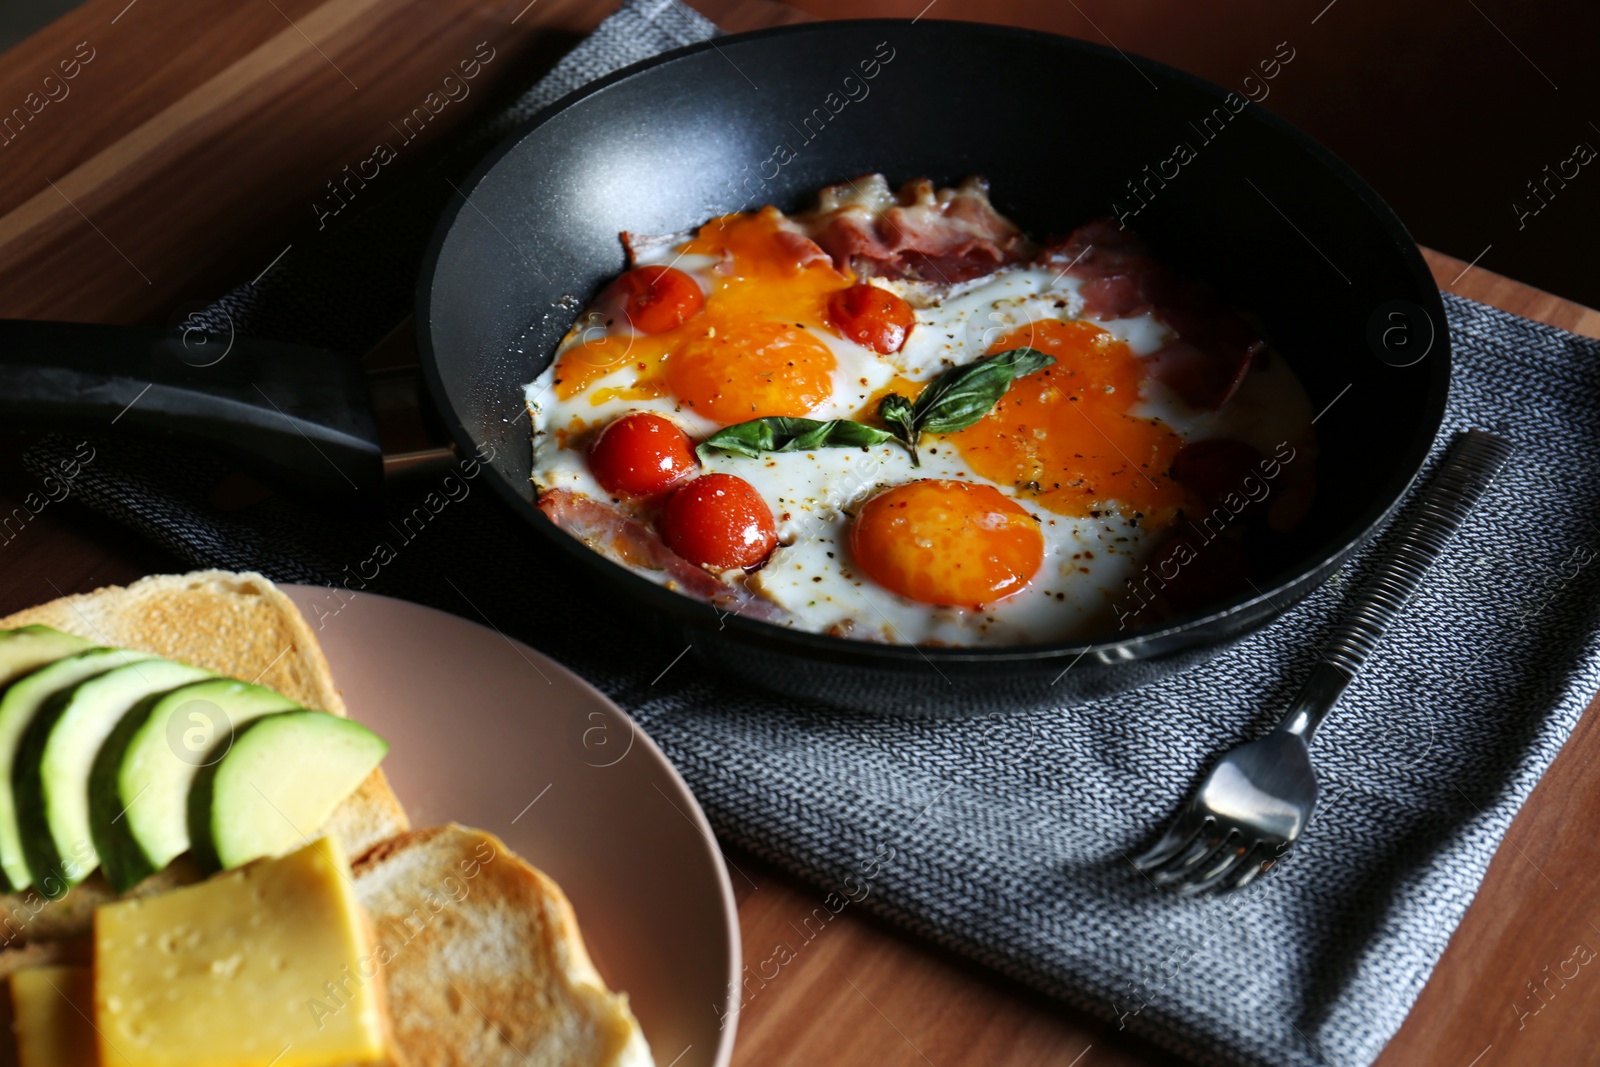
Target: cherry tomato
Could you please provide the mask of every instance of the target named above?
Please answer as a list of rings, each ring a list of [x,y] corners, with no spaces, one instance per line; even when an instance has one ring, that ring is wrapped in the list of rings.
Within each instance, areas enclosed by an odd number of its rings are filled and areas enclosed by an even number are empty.
[[[883,354],[889,354],[900,350],[914,321],[914,311],[907,302],[889,291],[866,283],[861,283],[833,293],[828,300],[828,312],[830,320],[843,336]]]
[[[636,412],[620,417],[604,427],[591,446],[589,454],[590,469],[603,488],[617,496],[650,497],[663,493],[688,476],[697,464],[688,438],[678,426],[663,416],[646,412]]]
[[[704,295],[697,282],[685,272],[667,266],[645,266],[626,271],[613,284],[613,291],[621,299],[623,312],[636,331],[648,334],[660,333],[674,328],[700,312],[704,304]]]
[[[666,545],[689,562],[720,569],[739,568],[751,569],[763,563],[778,544],[771,510],[752,485],[737,476],[713,472],[688,483],[670,497],[660,521],[660,531]]]

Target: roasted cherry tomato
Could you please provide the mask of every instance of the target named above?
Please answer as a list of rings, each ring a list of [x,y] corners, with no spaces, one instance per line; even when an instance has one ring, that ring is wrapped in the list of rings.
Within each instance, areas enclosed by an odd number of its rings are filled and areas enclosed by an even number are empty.
[[[861,283],[833,293],[828,300],[828,312],[830,320],[843,336],[883,354],[889,354],[900,350],[914,321],[914,311],[907,302],[889,291],[866,283]]]
[[[621,298],[623,312],[635,330],[648,334],[660,333],[674,328],[700,312],[704,305],[704,295],[697,282],[685,272],[667,266],[644,266],[627,271],[613,283],[616,294]]]
[[[720,569],[738,568],[751,569],[763,563],[777,545],[773,515],[764,500],[749,483],[733,475],[712,473],[691,481],[671,495],[660,521],[660,532],[667,547],[693,563]]]
[[[603,488],[614,495],[646,498],[661,494],[691,474],[697,463],[688,437],[676,424],[661,415],[645,412],[635,412],[621,417],[604,427],[591,445],[589,456],[590,469]]]

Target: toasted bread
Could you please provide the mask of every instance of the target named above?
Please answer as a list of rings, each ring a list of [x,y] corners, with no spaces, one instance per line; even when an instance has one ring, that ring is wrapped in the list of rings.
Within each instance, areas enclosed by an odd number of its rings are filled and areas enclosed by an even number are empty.
[[[177,576],[153,576],[124,587],[115,586],[52,601],[0,619],[0,629],[40,623],[102,644],[141,650],[270,687],[305,706],[345,716],[346,710],[317,639],[293,602],[261,574],[209,571]],[[0,896],[0,946],[12,947],[21,942],[70,938],[89,933],[93,908],[115,897],[98,873],[58,901],[47,903],[34,892]],[[334,814],[321,830],[339,839],[347,854],[357,858],[380,842],[409,829],[409,821],[380,768]],[[133,895],[145,895],[199,880],[198,870],[182,860],[138,886]]]
[[[92,944],[86,938],[70,941],[42,942],[27,946],[0,951],[0,980],[5,983],[0,988],[0,1067],[18,1067],[19,1057],[17,1045],[13,1037],[15,1018],[9,987],[10,976],[19,970],[64,965],[88,965],[92,959]]]
[[[375,926],[380,963],[386,974],[390,1013],[399,1049],[411,1063],[444,1067],[649,1067],[654,1062],[624,994],[610,993],[589,959],[569,901],[553,881],[526,863],[491,834],[452,825],[409,832],[379,846],[355,865],[357,894]]]
[[[413,831],[381,771],[375,771],[323,826],[353,858],[357,894],[372,921],[387,993],[397,1063],[449,1067],[653,1067],[651,1054],[624,994],[610,993],[588,956],[570,904],[558,886],[489,834],[453,825]],[[138,649],[272,687],[307,707],[346,714],[318,642],[292,601],[261,575],[212,572],[154,578],[62,599],[0,619],[0,629],[41,623],[109,645]],[[23,967],[81,961],[94,909],[117,898],[98,872],[58,901],[49,902],[32,892],[0,898],[0,979]],[[130,896],[159,893],[200,880],[202,874],[186,855],[136,887]],[[10,1064],[8,1043],[0,1041],[0,1067]]]
[[[342,715],[346,713],[317,639],[293,602],[260,574],[207,571],[181,575],[157,575],[123,586],[111,586],[41,604],[0,619],[0,629],[39,623],[85,637],[103,645],[138,649],[267,686],[304,705]]]

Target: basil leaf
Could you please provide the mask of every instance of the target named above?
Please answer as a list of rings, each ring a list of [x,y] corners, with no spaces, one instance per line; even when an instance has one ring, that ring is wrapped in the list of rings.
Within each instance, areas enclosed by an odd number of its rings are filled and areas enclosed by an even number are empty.
[[[910,452],[913,466],[920,466],[920,460],[916,450],[920,435],[918,431],[912,402],[900,394],[890,393],[883,398],[879,405],[878,414],[881,420],[892,428],[895,436],[906,445]]]
[[[1055,358],[1030,347],[1022,347],[1001,352],[946,372],[932,382],[919,396],[913,409],[916,432],[953,433],[971,426],[991,411],[1016,379],[1054,364]]]
[[[877,414],[890,429],[884,430],[851,420],[820,421],[794,417],[765,417],[725,427],[696,446],[702,459],[715,451],[755,458],[765,453],[806,451],[829,447],[867,447],[896,440],[907,447],[914,466],[921,466],[917,448],[922,432],[951,433],[969,427],[988,413],[1017,378],[1055,364],[1055,359],[1035,349],[1024,347],[1002,352],[945,372],[926,387],[915,402],[892,392],[881,400]]]
[[[802,418],[777,416],[756,419],[723,428],[698,445],[697,452],[704,458],[713,450],[754,458],[764,453],[806,451],[829,447],[865,447],[898,440],[894,434],[851,420],[820,421]]]

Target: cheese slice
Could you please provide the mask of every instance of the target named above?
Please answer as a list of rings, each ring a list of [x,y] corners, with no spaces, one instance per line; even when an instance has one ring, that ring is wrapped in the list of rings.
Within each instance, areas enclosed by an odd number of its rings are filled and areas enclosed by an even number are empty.
[[[317,1067],[387,1063],[381,974],[367,921],[355,897],[347,860],[335,840],[323,838],[283,858],[264,860],[175,892],[103,906],[94,913],[95,1016],[104,1064],[132,1067]]]
[[[10,977],[18,1064],[22,1067],[93,1067],[100,1062],[95,1032],[91,1020],[93,1009],[93,980],[89,967],[50,966],[19,970]],[[108,1067],[120,1067],[125,1062],[113,1055],[104,1061]]]

